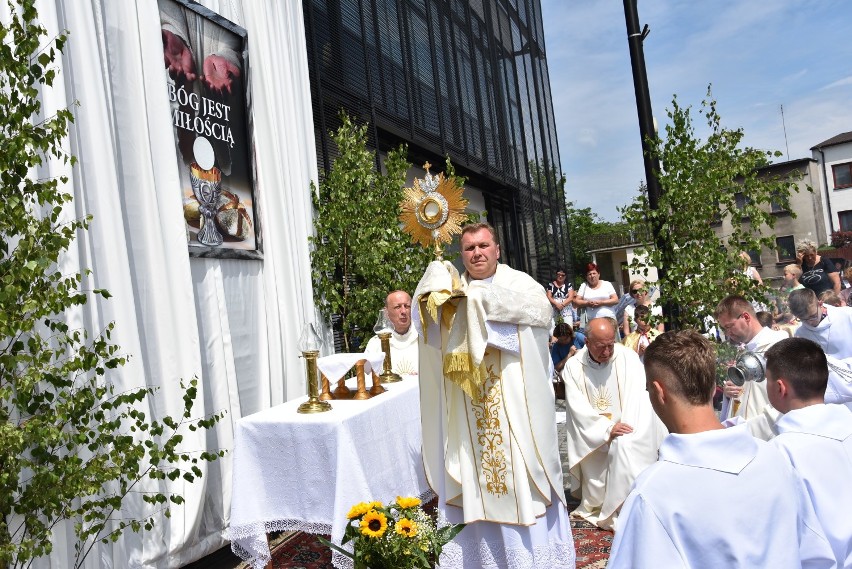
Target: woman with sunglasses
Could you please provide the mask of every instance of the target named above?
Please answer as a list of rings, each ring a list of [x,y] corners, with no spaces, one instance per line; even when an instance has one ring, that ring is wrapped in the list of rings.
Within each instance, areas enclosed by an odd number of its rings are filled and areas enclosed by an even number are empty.
[[[625,307],[621,325],[623,337],[626,337],[636,330],[635,311],[636,306],[645,306],[649,309],[652,316],[659,318],[656,328],[659,332],[664,332],[664,325],[662,322],[662,310],[661,306],[656,306],[652,304],[650,295],[648,293],[648,286],[644,279],[639,278],[631,281],[628,291],[631,297],[635,302],[631,305]]]

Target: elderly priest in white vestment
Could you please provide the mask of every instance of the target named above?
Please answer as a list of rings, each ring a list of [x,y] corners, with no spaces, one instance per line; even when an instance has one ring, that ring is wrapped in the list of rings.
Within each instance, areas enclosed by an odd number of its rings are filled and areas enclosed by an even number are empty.
[[[766,354],[767,393],[774,407],[783,413],[776,426],[779,433],[772,443],[781,449],[804,482],[818,519],[833,549],[838,567],[852,567],[852,411],[844,405],[824,404],[826,388],[829,381],[829,366],[824,352],[815,342],[802,338],[789,338],[774,345]]]
[[[807,496],[805,485],[776,447],[751,435],[744,424],[723,429],[711,405],[715,387],[715,351],[709,340],[693,330],[662,333],[646,350],[644,364],[647,377],[647,392],[654,409],[670,432],[661,445],[658,462],[645,470],[638,478],[621,512],[609,561],[609,569],[678,568],[835,568],[834,556]]]
[[[449,262],[431,262],[415,291],[414,321],[421,338],[420,367],[421,409],[423,428],[423,459],[429,485],[437,493],[439,510],[452,523],[467,523],[463,531],[444,548],[440,561],[441,569],[497,567],[514,569],[529,568],[573,568],[575,554],[566,505],[558,445],[548,345],[552,311],[542,286],[526,274],[498,263],[500,250],[494,230],[488,224],[473,224],[462,228],[461,255],[466,271],[461,277]]]
[[[616,342],[616,323],[612,318],[598,318],[590,321],[587,327],[587,342],[585,347],[568,361],[563,371],[566,393],[568,462],[572,479],[572,493],[580,499],[580,506],[571,513],[605,529],[613,529],[620,506],[626,498],[637,475],[656,460],[658,447],[665,430],[654,415],[646,394],[644,370],[636,352]]]
[[[400,375],[414,375],[418,374],[419,358],[418,336],[415,328],[411,324],[411,296],[405,291],[398,290],[392,292],[386,297],[385,308],[392,326],[390,342],[392,371]],[[381,341],[378,336],[374,336],[368,341],[364,353],[382,352]]]

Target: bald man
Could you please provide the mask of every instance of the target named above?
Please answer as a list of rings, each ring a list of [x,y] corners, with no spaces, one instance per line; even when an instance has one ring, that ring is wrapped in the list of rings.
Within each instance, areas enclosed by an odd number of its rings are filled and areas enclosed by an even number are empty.
[[[411,308],[411,296],[405,291],[398,290],[392,292],[386,297],[385,308],[393,327],[392,334],[390,341],[392,366],[393,371],[400,375],[418,375],[418,336],[415,328],[411,326],[410,312]],[[381,342],[377,335],[368,340],[365,352],[373,353],[382,351]]]
[[[572,480],[572,494],[581,500],[579,507],[572,513],[604,529],[614,529],[617,516],[635,478],[642,470],[656,461],[658,447],[666,431],[654,414],[645,390],[645,376],[642,364],[634,351],[616,342],[616,321],[609,318],[598,318],[588,322],[586,346],[566,363],[563,373],[566,388],[568,461]]]

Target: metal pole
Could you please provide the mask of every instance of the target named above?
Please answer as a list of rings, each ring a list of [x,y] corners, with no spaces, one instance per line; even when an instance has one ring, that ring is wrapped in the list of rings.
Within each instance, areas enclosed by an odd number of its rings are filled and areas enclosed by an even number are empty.
[[[656,173],[660,171],[659,162],[651,156],[649,140],[655,140],[657,136],[653,123],[653,117],[644,57],[643,42],[648,33],[647,26],[640,32],[637,4],[637,0],[623,0],[628,41],[637,107],[649,204],[651,210],[658,210],[662,190]],[[665,274],[667,261],[670,257],[669,247],[660,237],[660,223],[656,220],[652,225],[654,244],[661,253],[661,266],[657,267],[658,274],[661,281]],[[674,307],[667,301],[664,305],[664,315],[667,330],[673,325]]]

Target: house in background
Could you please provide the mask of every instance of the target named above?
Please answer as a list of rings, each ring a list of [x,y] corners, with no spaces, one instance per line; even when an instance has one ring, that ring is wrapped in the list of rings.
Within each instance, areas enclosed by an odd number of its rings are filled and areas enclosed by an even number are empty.
[[[589,237],[589,247],[593,262],[597,264],[602,279],[611,282],[619,296],[627,292],[630,282],[637,278],[643,278],[649,282],[656,282],[658,278],[656,267],[649,267],[648,276],[630,269],[630,265],[637,256],[636,250],[649,246],[633,232],[625,231],[604,234]]]
[[[752,261],[751,265],[757,268],[764,280],[780,284],[783,277],[783,267],[796,261],[795,243],[803,239],[808,239],[820,244],[826,243],[829,237],[821,194],[823,187],[818,163],[810,158],[801,158],[769,165],[759,170],[759,175],[777,177],[789,177],[795,180],[796,189],[790,193],[789,210],[774,202],[768,206],[776,221],[773,233],[776,250],[767,249],[747,251]],[[721,237],[730,235],[732,231],[730,219],[720,217],[713,221],[715,233]],[[738,207],[745,206],[745,196],[737,193],[736,198]]]
[[[813,159],[818,163],[824,190],[822,197],[825,204],[825,222],[829,236],[833,231],[852,231],[852,131],[835,136],[812,147]]]

